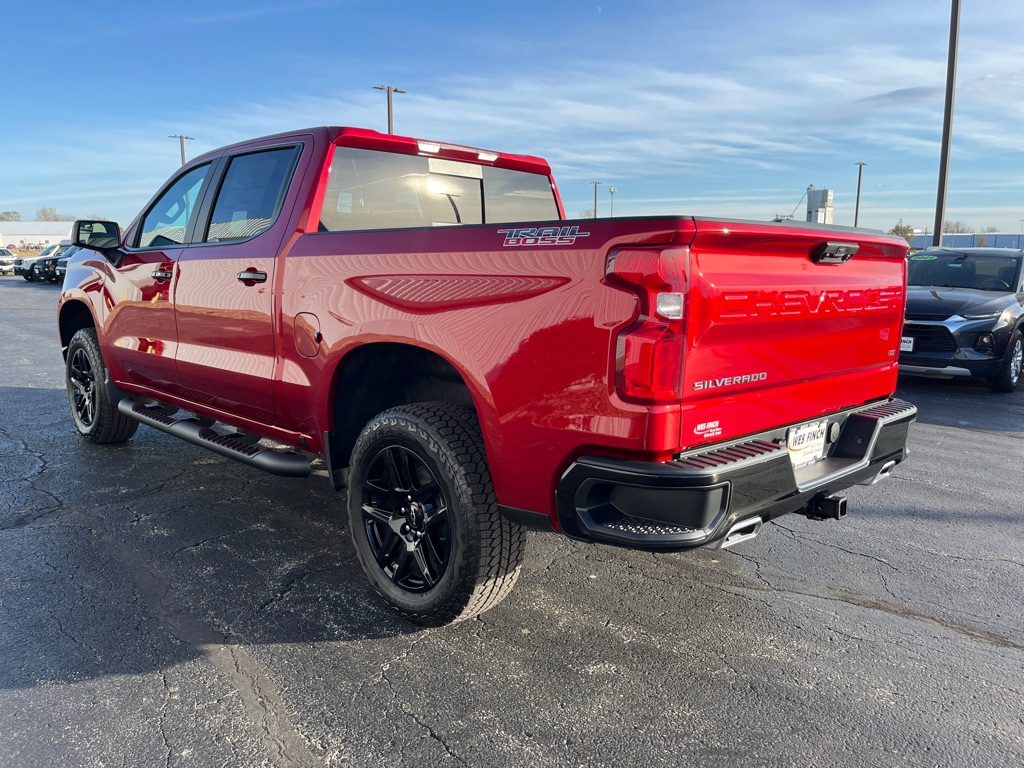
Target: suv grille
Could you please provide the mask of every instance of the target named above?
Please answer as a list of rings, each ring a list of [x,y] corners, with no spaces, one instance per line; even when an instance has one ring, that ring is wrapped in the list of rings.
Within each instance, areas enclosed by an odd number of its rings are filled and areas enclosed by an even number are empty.
[[[951,332],[945,326],[919,325],[909,323],[904,326],[903,334],[914,338],[914,352],[953,352],[958,348]]]

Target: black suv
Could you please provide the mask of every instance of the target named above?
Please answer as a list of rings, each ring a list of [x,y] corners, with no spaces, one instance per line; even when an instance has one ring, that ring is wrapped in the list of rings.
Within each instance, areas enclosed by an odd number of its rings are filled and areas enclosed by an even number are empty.
[[[1022,328],[1024,324],[1024,292],[1022,288],[1023,250],[988,248],[930,248],[911,255],[908,261],[908,296],[899,363],[900,373],[932,375],[985,377],[994,392],[1012,392],[1019,383],[1024,355]]]
[[[73,245],[63,247],[50,256],[38,258],[31,266],[33,279],[37,281],[48,281],[52,283],[62,282],[68,259],[81,248]]]

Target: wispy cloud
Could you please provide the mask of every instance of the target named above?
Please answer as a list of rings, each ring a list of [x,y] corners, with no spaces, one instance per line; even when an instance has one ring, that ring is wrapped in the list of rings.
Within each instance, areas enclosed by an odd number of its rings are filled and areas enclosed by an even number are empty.
[[[842,205],[852,197],[856,161],[868,162],[862,212],[925,209],[934,199],[945,70],[944,15],[922,0],[904,5],[872,0],[845,9],[787,0],[775,9],[754,2],[684,11],[642,4],[631,17],[615,4],[572,22],[587,46],[535,24],[527,37],[486,22],[484,6],[459,13],[479,15],[466,22],[456,14],[393,18],[388,24],[412,47],[405,55],[379,53],[387,39],[360,40],[353,25],[333,24],[338,46],[274,52],[264,40],[237,52],[239,69],[202,98],[179,101],[134,97],[129,104],[147,109],[115,116],[76,106],[73,127],[40,125],[29,140],[22,137],[0,165],[0,208],[39,206],[58,199],[75,213],[101,194],[121,219],[132,215],[178,163],[178,145],[166,135],[183,132],[198,138],[187,146],[190,155],[253,136],[324,123],[385,128],[383,95],[369,88],[387,74],[410,92],[394,98],[397,132],[549,158],[568,204],[592,205],[590,180],[618,182],[617,212],[670,212],[673,205],[746,217],[767,217],[794,204],[808,183],[835,188]],[[982,190],[986,176],[1004,196],[1016,195],[1024,209],[1024,180],[1004,178],[1006,169],[1021,164],[1024,148],[1017,139],[1024,114],[1024,49],[1004,29],[1024,20],[1024,10],[1012,7],[995,35],[968,26],[963,35],[954,142],[954,190]],[[344,16],[358,18],[359,4],[311,2],[181,15],[179,23],[208,27],[240,23],[273,30],[280,14],[344,6]],[[287,69],[287,87],[263,88],[254,73],[248,88],[234,86],[248,66]]]
[[[280,3],[259,7],[226,12],[178,16],[170,20],[189,25],[209,25],[230,24],[248,20],[271,16],[292,15],[304,11],[313,11],[348,5],[346,3],[328,0],[315,1],[310,2],[288,3]]]

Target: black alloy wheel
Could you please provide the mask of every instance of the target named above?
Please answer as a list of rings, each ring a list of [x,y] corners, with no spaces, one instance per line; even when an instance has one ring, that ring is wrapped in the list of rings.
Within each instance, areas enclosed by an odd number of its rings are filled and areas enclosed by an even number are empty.
[[[348,505],[350,530],[358,559],[372,587],[398,612],[418,624],[434,626],[466,620],[495,606],[508,595],[518,578],[525,548],[525,531],[499,513],[479,425],[474,413],[451,403],[430,402],[394,407],[371,419],[357,439],[349,462]]]
[[[100,349],[95,328],[85,328],[76,332],[68,345],[66,353],[66,384],[69,404],[73,421],[78,432],[90,442],[98,444],[126,442],[135,432],[139,422],[121,413],[117,407],[117,402],[111,399],[111,390],[107,385],[108,374]]]
[[[95,420],[95,393],[96,379],[92,364],[84,348],[80,346],[69,353],[67,365],[67,377],[69,388],[69,398],[75,423],[88,430],[93,427]]]
[[[418,455],[405,447],[392,445],[382,448],[372,460],[362,485],[363,498],[362,509],[364,529],[371,550],[380,569],[394,584],[406,592],[419,593],[429,591],[443,576],[449,564],[451,553],[451,528],[445,495],[430,469]]]

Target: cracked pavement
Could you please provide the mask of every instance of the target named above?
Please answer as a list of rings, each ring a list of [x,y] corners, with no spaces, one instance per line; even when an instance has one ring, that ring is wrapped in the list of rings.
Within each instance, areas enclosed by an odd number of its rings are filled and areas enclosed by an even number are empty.
[[[1024,392],[994,396],[980,383],[901,379],[899,394],[921,408],[911,435],[912,456],[885,483],[850,491],[850,515],[840,523],[786,516],[735,550],[650,555],[531,533],[522,579],[507,601],[477,620],[442,629],[421,630],[392,615],[366,585],[348,537],[343,500],[324,479],[290,480],[262,474],[144,427],[123,447],[93,447],[77,439],[68,414],[55,321],[56,287],[0,277],[0,734],[0,766],[561,766],[1024,765],[1024,524],[1020,515],[1024,445]]]

